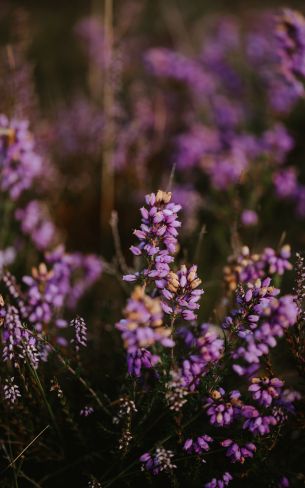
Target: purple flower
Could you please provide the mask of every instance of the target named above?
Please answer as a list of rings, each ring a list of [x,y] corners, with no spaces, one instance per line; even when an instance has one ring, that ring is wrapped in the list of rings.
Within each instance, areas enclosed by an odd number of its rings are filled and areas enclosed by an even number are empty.
[[[144,470],[151,471],[153,475],[157,475],[161,472],[170,472],[177,467],[172,461],[174,454],[173,452],[162,447],[156,449],[153,455],[147,452],[140,457],[140,461],[142,464],[142,469]]]
[[[213,441],[213,439],[209,436],[205,434],[200,436],[195,439],[187,439],[184,444],[183,448],[186,452],[190,454],[194,453],[200,456],[201,455],[205,452],[209,451],[210,447],[210,445]]]
[[[254,285],[250,283],[245,290],[239,290],[237,297],[238,308],[232,314],[230,319],[225,319],[223,326],[225,328],[229,327],[235,329],[237,337],[235,346],[232,352],[232,356],[234,360],[241,359],[250,365],[256,364],[259,365],[261,356],[268,354],[270,348],[275,347],[278,337],[282,337],[286,329],[292,326],[296,323],[298,313],[298,309],[293,296],[289,295],[277,298],[280,290],[276,289],[270,285],[271,279],[267,277],[264,281],[257,280]],[[233,369],[239,374],[243,374],[243,368],[240,364],[234,364]],[[244,371],[246,373],[247,367]]]
[[[299,13],[290,9],[283,9],[282,13],[278,17],[278,23],[276,32],[278,44],[278,53],[281,61],[282,71],[284,75],[289,81],[294,80],[294,76],[298,76],[305,77],[305,20],[302,14]]]
[[[153,369],[156,364],[160,361],[160,357],[151,353],[151,352],[144,348],[140,348],[132,352],[128,353],[127,355],[128,373],[133,376],[140,377],[143,369]]]
[[[274,400],[280,396],[281,389],[285,383],[277,378],[252,378],[250,387],[248,389],[252,394],[253,399],[259,401],[257,402],[266,407],[270,406]]]
[[[28,129],[28,121],[14,119],[10,120],[4,115],[0,115],[0,187],[2,191],[8,192],[12,200],[17,200],[23,192],[31,187],[35,179],[42,174],[42,162],[40,156],[36,153],[34,141],[32,135]]]
[[[214,87],[214,80],[206,71],[202,65],[196,60],[191,59],[181,54],[169,49],[161,48],[150,49],[146,54],[145,60],[148,67],[152,73],[159,77],[173,79],[184,83],[193,91],[199,95],[203,95],[205,96],[213,91]]]
[[[209,482],[204,485],[204,488],[224,488],[224,487],[229,485],[230,482],[233,478],[230,473],[226,472],[225,472],[222,477],[223,478],[218,479],[214,478]]]
[[[282,275],[287,271],[292,269],[292,265],[289,260],[291,257],[290,245],[285,245],[277,252],[271,248],[265,248],[261,254],[251,254],[249,248],[246,246],[243,247],[238,255],[230,257],[228,261],[228,265],[224,268],[225,279],[230,289],[235,290],[239,282],[248,284],[249,283],[254,282],[258,279],[264,279],[268,276],[276,274]]]
[[[199,309],[198,301],[200,300],[203,290],[198,288],[201,282],[197,275],[197,266],[193,265],[189,269],[183,264],[177,273],[170,271],[167,276],[168,277],[156,281],[156,285],[160,289],[163,296],[162,307],[165,313],[176,315],[174,316],[181,315],[186,320],[190,321],[196,319],[196,315],[195,310]]]
[[[214,390],[209,397],[205,406],[207,410],[207,414],[210,418],[210,423],[215,426],[220,427],[226,426],[231,424],[236,416],[240,413],[241,401],[239,400],[240,394],[238,391],[232,391],[229,396],[229,401],[226,401],[225,396],[225,392],[223,388],[219,388],[219,390]]]
[[[295,197],[297,191],[298,185],[296,169],[293,167],[287,167],[289,168],[282,169],[274,174],[273,179],[274,184],[276,193],[279,198],[284,199],[290,199]]]
[[[261,415],[259,411],[254,407],[250,405],[244,405],[241,410],[241,414],[246,419],[243,425],[244,429],[248,430],[254,434],[257,434],[263,436],[270,433],[272,427],[278,424],[278,422],[274,415]]]
[[[205,362],[209,363],[213,362],[217,362],[221,358],[223,353],[224,343],[222,339],[220,339],[216,332],[211,328],[210,324],[203,324],[201,327],[201,333],[197,340],[197,344],[196,344],[200,351],[200,355]]]
[[[244,209],[241,215],[241,221],[243,225],[248,226],[255,226],[258,222],[258,217],[256,212],[252,210],[248,209]]]
[[[165,347],[173,347],[174,343],[170,337],[171,333],[171,329],[166,329],[163,325],[163,316],[161,304],[159,298],[152,298],[146,295],[143,288],[137,286],[134,290],[130,298],[124,311],[125,318],[116,324],[116,328],[121,331],[124,344],[130,353],[134,353],[140,348],[144,348],[159,343]]]
[[[22,232],[30,237],[39,250],[44,250],[50,246],[54,240],[56,231],[53,222],[50,220],[47,209],[41,202],[34,200],[27,204],[24,208],[17,209],[15,214],[16,220],[20,222]]]
[[[226,439],[220,443],[223,447],[227,447],[228,448],[226,454],[230,459],[232,463],[238,462],[240,463],[244,463],[245,459],[248,458],[252,458],[256,450],[256,446],[252,443],[247,443],[243,446],[240,446],[235,442],[231,439]]]
[[[12,405],[14,405],[18,400],[21,396],[20,390],[18,386],[14,382],[14,377],[12,377],[5,380],[5,383],[3,388],[4,392],[4,397],[6,401]]]
[[[169,269],[169,264],[173,259],[171,255],[176,252],[178,231],[177,229],[181,224],[177,218],[177,214],[180,210],[181,206],[171,202],[171,193],[160,190],[155,194],[146,195],[146,201],[148,208],[144,207],[141,208],[142,221],[140,229],[134,231],[134,235],[139,239],[140,243],[136,246],[131,246],[132,253],[137,256],[144,255],[149,261],[149,265],[143,272],[144,276],[148,276],[154,279],[161,279],[167,276]],[[122,277],[127,281],[134,281],[138,276],[138,274]]]
[[[2,315],[3,319],[3,332],[2,336],[3,346],[3,360],[12,362],[14,366],[18,368],[20,360],[24,362],[27,360],[31,363],[34,368],[38,367],[40,356],[37,346],[38,347],[36,340],[30,332],[22,325],[20,316],[17,308],[9,304]]]

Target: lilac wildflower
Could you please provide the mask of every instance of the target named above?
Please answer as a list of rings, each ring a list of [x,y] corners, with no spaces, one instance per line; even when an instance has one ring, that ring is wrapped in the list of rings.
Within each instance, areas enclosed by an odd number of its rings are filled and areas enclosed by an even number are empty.
[[[28,129],[28,122],[24,120],[20,120],[14,119],[10,120],[4,115],[0,115],[0,172],[1,190],[8,192],[12,200],[17,200],[24,191],[30,188],[34,180],[41,174],[42,168],[42,162],[40,157],[35,151],[34,143],[32,135]]]
[[[223,388],[219,388],[219,390],[214,390],[209,397],[205,406],[207,410],[207,414],[210,418],[210,423],[215,426],[220,427],[226,426],[231,424],[236,416],[240,413],[241,404],[240,397],[240,393],[237,391],[232,391],[229,396],[229,401],[226,401],[225,396],[225,392]]]
[[[204,488],[224,488],[224,487],[229,485],[230,482],[233,478],[230,473],[226,472],[225,472],[222,477],[223,478],[219,479],[214,478],[209,482],[204,485]]]
[[[244,463],[245,459],[248,458],[252,458],[256,450],[256,446],[252,443],[247,443],[243,446],[239,446],[238,444],[231,439],[227,439],[223,441],[222,440],[221,445],[228,448],[226,454],[230,459],[232,463],[238,462],[240,463]]]
[[[153,475],[157,475],[162,472],[170,472],[177,467],[173,462],[172,459],[174,457],[174,453],[170,450],[166,450],[165,448],[161,447],[156,449],[153,455],[147,452],[140,457],[140,460],[142,464],[142,470],[151,471]]]
[[[20,390],[18,386],[14,382],[14,376],[10,378],[5,380],[5,383],[3,388],[4,392],[4,397],[6,401],[12,405],[14,405],[18,400],[21,396]]]
[[[133,353],[139,348],[144,348],[159,343],[165,347],[171,347],[175,344],[171,338],[171,330],[163,327],[163,314],[159,298],[152,298],[145,294],[145,290],[138,285],[133,292],[124,311],[125,318],[116,324],[116,328],[122,332],[122,336],[125,346],[129,352]]]
[[[200,308],[198,302],[204,292],[201,288],[197,288],[200,286],[201,282],[197,275],[197,266],[193,265],[189,269],[183,264],[177,273],[170,271],[167,277],[156,281],[156,285],[161,291],[164,298],[162,301],[162,307],[165,313],[176,315],[174,316],[181,315],[186,320],[191,321],[197,318],[195,311]]]
[[[143,369],[153,369],[156,364],[160,361],[160,356],[153,354],[148,350],[143,348],[139,348],[133,352],[128,353],[127,356],[128,373],[133,376],[140,377]]]
[[[210,445],[213,441],[212,437],[209,436],[205,434],[200,436],[195,439],[187,439],[184,444],[183,449],[188,453],[194,453],[200,456],[201,455],[205,452],[209,451],[210,449]]]
[[[135,236],[140,240],[139,244],[131,247],[132,253],[137,256],[144,254],[149,259],[150,263],[147,268],[143,271],[144,275],[156,279],[166,277],[169,271],[168,263],[172,262],[173,259],[171,255],[176,252],[178,234],[177,229],[181,224],[177,218],[177,214],[180,210],[182,206],[171,203],[171,193],[159,190],[156,194],[153,193],[146,196],[146,201],[148,208],[144,207],[141,208],[142,222],[140,229],[134,231]],[[124,276],[125,281],[133,281],[137,279],[138,274]]]
[[[266,407],[270,406],[274,400],[280,396],[281,389],[285,383],[277,378],[252,378],[250,387],[248,389],[252,394],[254,400],[256,400],[262,405]]]

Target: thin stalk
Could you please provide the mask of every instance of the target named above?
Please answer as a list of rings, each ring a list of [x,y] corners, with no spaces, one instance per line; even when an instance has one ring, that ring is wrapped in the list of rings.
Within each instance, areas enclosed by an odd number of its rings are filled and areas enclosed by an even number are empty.
[[[114,173],[112,165],[113,142],[114,136],[113,111],[114,100],[113,83],[112,77],[113,59],[113,0],[105,0],[104,20],[105,42],[105,55],[106,59],[103,92],[103,104],[105,119],[105,139],[103,144],[102,157],[101,180],[100,222],[102,232],[108,228],[111,213],[114,207]]]

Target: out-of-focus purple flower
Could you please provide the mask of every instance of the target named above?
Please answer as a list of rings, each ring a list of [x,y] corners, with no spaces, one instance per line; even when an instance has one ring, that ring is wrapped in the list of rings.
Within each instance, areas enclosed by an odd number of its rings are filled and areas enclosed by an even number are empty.
[[[283,69],[284,65],[279,52],[281,48],[277,33],[277,27],[278,19],[273,15],[267,14],[260,15],[254,29],[248,33],[245,40],[247,56],[267,93],[266,101],[276,112],[287,113],[291,110],[296,102],[304,93],[304,89],[302,85],[292,73],[287,70]]]
[[[20,222],[22,232],[30,237],[39,250],[44,250],[50,246],[54,242],[56,230],[55,227],[48,214],[47,208],[40,202],[35,199],[27,204],[24,208],[17,209],[15,214],[16,220]]]
[[[265,248],[261,254],[251,254],[249,248],[244,245],[239,254],[229,258],[228,264],[224,269],[225,279],[230,289],[235,290],[239,282],[246,283],[253,283],[258,279],[262,279],[275,274],[283,275],[287,271],[292,269],[292,265],[289,260],[291,256],[290,245],[285,245],[277,252],[271,248]]]
[[[175,185],[173,189],[173,193],[174,197],[176,203],[182,206],[183,210],[184,222],[184,232],[188,232],[190,233],[195,230],[198,224],[197,214],[202,205],[202,198],[200,194],[194,190],[194,188],[190,185]]]
[[[294,167],[290,167],[281,170],[275,173],[273,177],[274,184],[277,196],[282,199],[290,198],[294,198],[298,186],[296,169]]]
[[[31,187],[34,181],[42,172],[42,160],[35,150],[35,146],[33,138],[28,128],[29,123],[25,120],[20,120],[14,119],[10,120],[4,115],[0,115],[0,187],[2,191],[8,192],[12,200],[17,200],[23,192]]]
[[[160,356],[152,354],[149,350],[143,348],[139,348],[133,352],[128,353],[127,356],[128,373],[133,376],[140,377],[143,369],[152,369],[160,360]]]
[[[248,226],[255,226],[258,222],[258,216],[256,212],[250,209],[244,209],[241,215],[241,221],[243,225]]]
[[[279,397],[282,388],[284,384],[284,382],[277,378],[251,378],[251,384],[248,390],[252,393],[253,399],[257,400],[260,404],[266,407],[269,407],[275,399]]]
[[[145,56],[145,61],[148,68],[155,76],[176,80],[185,83],[190,90],[201,96],[211,94],[214,90],[215,81],[212,76],[208,74],[197,60],[189,58],[179,53],[169,49],[163,48],[153,48],[148,51]]]
[[[162,447],[156,449],[153,455],[147,452],[140,457],[140,461],[142,464],[142,469],[144,470],[151,471],[153,475],[157,475],[161,472],[170,472],[177,467],[173,462],[172,459],[174,456],[173,452]]]
[[[207,369],[207,364],[199,355],[191,354],[187,359],[183,360],[182,365],[180,371],[180,375],[182,382],[183,386],[190,391],[195,391],[196,387],[200,384],[201,377],[206,373]]]
[[[46,254],[46,262],[52,266],[57,281],[57,285],[67,301],[67,304],[69,308],[73,309],[84,294],[100,277],[103,270],[103,262],[97,255],[85,255],[81,253],[66,253],[63,246],[59,246],[51,252]]]
[[[278,483],[278,488],[288,488],[290,485],[290,483],[287,477],[286,476],[282,476]]]
[[[278,20],[276,33],[278,44],[278,52],[280,59],[283,73],[289,80],[295,76],[305,77],[305,19],[301,13],[288,9],[283,9],[282,13],[278,16]]]
[[[265,132],[262,137],[261,144],[262,149],[266,156],[270,157],[272,161],[276,163],[281,164],[285,161],[286,155],[293,149],[294,145],[294,141],[292,137],[288,132],[286,128],[283,124],[277,123],[272,127]]]
[[[137,286],[134,290],[130,298],[124,311],[125,318],[116,324],[116,328],[121,331],[124,344],[129,353],[134,353],[140,348],[145,348],[159,342],[163,347],[173,347],[174,343],[171,337],[171,329],[163,327],[163,316],[161,304],[159,298],[152,298],[147,295],[142,287]]]
[[[11,264],[15,261],[16,256],[16,252],[15,248],[10,246],[2,250],[0,250],[0,274],[2,273],[3,269],[7,266]]]
[[[53,143],[51,150],[59,152],[58,157],[73,157],[81,155],[85,155],[95,159],[101,150],[104,136],[104,113],[99,110],[90,100],[82,97],[78,97],[72,101],[68,106],[59,106],[56,111],[53,126],[53,136],[50,143]],[[56,144],[54,146],[54,140],[56,140]]]
[[[232,463],[238,462],[240,463],[244,463],[245,459],[248,458],[252,458],[256,450],[256,446],[252,443],[247,443],[243,446],[238,445],[236,441],[235,443],[232,439],[226,439],[220,443],[223,447],[227,447],[226,455],[229,457]]]
[[[230,481],[234,478],[232,476],[229,472],[225,472],[221,478],[219,479],[214,478],[209,482],[204,485],[204,488],[224,488],[224,487],[229,485]]]

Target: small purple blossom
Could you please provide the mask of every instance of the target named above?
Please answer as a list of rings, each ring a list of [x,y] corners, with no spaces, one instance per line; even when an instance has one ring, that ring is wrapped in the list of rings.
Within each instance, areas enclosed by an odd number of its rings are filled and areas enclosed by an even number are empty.
[[[241,215],[241,221],[243,225],[248,226],[255,226],[258,222],[258,216],[256,212],[250,209],[244,209]]]
[[[212,437],[209,436],[205,434],[193,439],[187,439],[184,444],[183,448],[187,453],[191,454],[193,453],[198,455],[199,456],[210,450],[210,445],[213,441]]]
[[[138,377],[142,376],[142,369],[153,369],[156,364],[160,361],[160,356],[153,354],[148,350],[143,348],[139,348],[133,352],[128,353],[127,356],[128,374]]]
[[[124,311],[125,318],[116,324],[116,328],[121,331],[124,344],[130,353],[134,353],[140,348],[144,348],[159,343],[165,347],[171,347],[175,344],[171,338],[171,329],[163,327],[163,313],[159,298],[152,298],[145,294],[145,290],[138,285],[134,290],[130,298]]]
[[[170,472],[177,467],[172,461],[174,454],[173,452],[162,447],[156,449],[153,455],[147,452],[140,457],[140,461],[142,464],[142,469],[144,470],[151,471],[153,475],[157,475],[162,472]]]
[[[220,427],[226,426],[231,424],[236,416],[239,415],[241,406],[240,395],[239,391],[233,391],[229,394],[229,398],[226,400],[225,392],[223,388],[219,388],[219,390],[215,390],[212,392],[205,405],[211,424]]]
[[[280,396],[281,390],[284,384],[284,382],[277,378],[251,378],[251,384],[248,389],[251,393],[254,400],[259,401],[257,402],[266,407],[270,407],[273,401]]]
[[[230,473],[226,472],[225,472],[221,478],[219,479],[214,478],[209,482],[204,485],[204,488],[224,488],[224,487],[229,485],[230,482],[233,478]]]
[[[156,281],[156,285],[160,289],[163,296],[162,307],[166,314],[181,315],[185,320],[190,321],[195,320],[197,316],[195,311],[199,309],[199,305],[198,303],[204,291],[200,288],[201,281],[197,275],[197,266],[193,265],[189,269],[183,264],[177,273],[170,271],[167,277]]]
[[[241,446],[235,442],[231,439],[226,439],[220,443],[222,446],[227,448],[226,454],[230,459],[232,463],[238,462],[240,463],[244,463],[245,459],[248,458],[252,458],[256,450],[256,446],[252,443],[247,443],[243,446]]]
[[[7,402],[12,405],[14,405],[18,400],[21,396],[20,390],[18,386],[14,382],[14,377],[12,377],[5,380],[5,383],[3,387],[4,393],[4,397]]]

